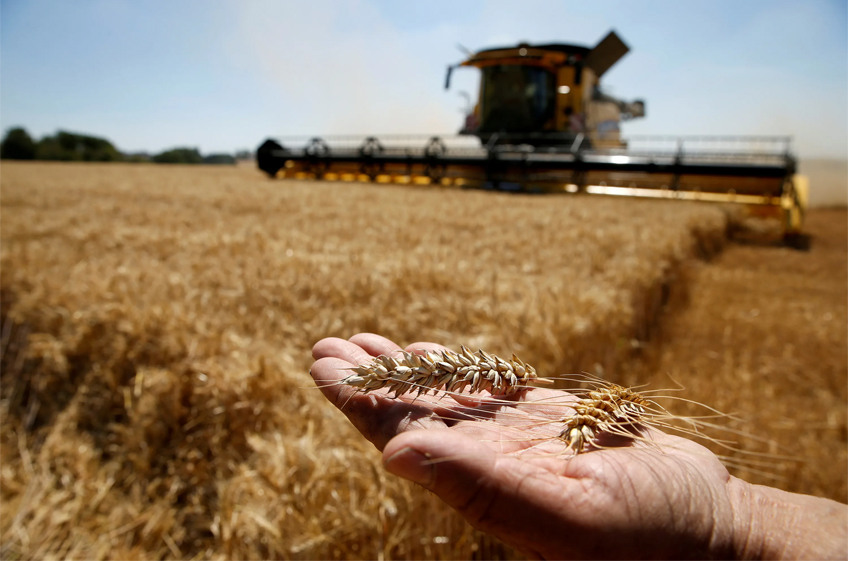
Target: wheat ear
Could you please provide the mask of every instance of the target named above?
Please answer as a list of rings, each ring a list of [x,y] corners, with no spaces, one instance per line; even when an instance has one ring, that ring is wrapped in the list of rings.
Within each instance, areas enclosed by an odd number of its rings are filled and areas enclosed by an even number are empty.
[[[642,421],[647,401],[642,395],[630,389],[607,382],[603,387],[589,392],[587,397],[580,399],[572,406],[575,412],[562,420],[565,426],[558,436],[577,454],[583,451],[585,445],[592,442],[600,432],[621,434],[624,427],[637,425]]]
[[[421,355],[400,350],[402,356],[397,358],[385,355],[378,356],[369,363],[351,368],[354,373],[340,382],[366,392],[386,388],[397,397],[416,390],[419,395],[444,389],[448,392],[462,392],[467,386],[473,394],[487,389],[493,395],[510,395],[526,387],[528,383],[538,379],[535,369],[523,362],[513,354],[509,361],[482,351],[472,352],[463,346],[459,353],[450,350],[428,351]]]

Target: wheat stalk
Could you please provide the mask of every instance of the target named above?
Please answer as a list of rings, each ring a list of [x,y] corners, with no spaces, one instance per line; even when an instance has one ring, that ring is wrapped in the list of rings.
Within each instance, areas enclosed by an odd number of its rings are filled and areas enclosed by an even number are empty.
[[[508,396],[524,389],[531,389],[528,383],[553,383],[553,379],[539,378],[534,368],[513,355],[509,361],[480,350],[473,352],[463,346],[460,353],[449,350],[427,351],[422,354],[400,351],[398,357],[380,355],[368,363],[349,368],[354,373],[338,382],[364,392],[387,388],[395,398],[417,390],[419,396],[442,390],[448,394],[461,392],[467,388],[472,394],[487,390],[494,396]],[[631,388],[618,385],[586,374],[564,379],[590,383],[591,389],[572,389],[566,392],[573,398],[559,404],[554,401],[504,401],[504,405],[517,408],[561,405],[571,409],[568,414],[553,419],[543,418],[539,422],[560,424],[563,429],[547,438],[561,441],[576,455],[598,447],[598,438],[601,432],[650,442],[638,433],[645,427],[664,428],[692,438],[704,439],[734,451],[739,451],[728,443],[700,432],[697,427],[723,428],[696,417],[681,417],[671,414],[654,400]],[[675,419],[691,425],[690,429],[670,424]],[[730,417],[700,403],[721,417]],[[742,465],[746,462],[736,459],[735,463]],[[464,408],[462,413],[469,415],[468,409]]]
[[[472,394],[487,390],[493,395],[507,396],[527,387],[530,381],[549,382],[544,379],[539,379],[534,368],[513,355],[509,361],[480,350],[473,353],[463,345],[459,353],[446,349],[438,352],[428,351],[421,354],[401,350],[399,358],[381,354],[369,363],[350,368],[354,373],[340,382],[364,392],[387,388],[396,398],[416,390],[419,396],[431,391],[461,392],[467,387]],[[586,445],[594,441],[599,432],[622,433],[622,426],[632,426],[640,422],[645,411],[644,406],[649,401],[636,391],[604,381],[595,389],[588,392],[587,396],[570,405],[575,412],[560,420],[565,426],[558,436],[576,453],[581,453]]]
[[[463,346],[459,353],[446,349],[438,352],[428,351],[420,355],[411,352],[401,351],[401,357],[397,358],[385,355],[378,356],[369,363],[351,368],[354,373],[340,381],[365,392],[386,388],[397,397],[417,389],[419,395],[443,389],[448,392],[462,392],[467,386],[473,394],[487,389],[493,395],[507,396],[527,387],[530,381],[540,381],[534,368],[526,364],[513,354],[511,359],[505,360],[481,350],[474,352]]]

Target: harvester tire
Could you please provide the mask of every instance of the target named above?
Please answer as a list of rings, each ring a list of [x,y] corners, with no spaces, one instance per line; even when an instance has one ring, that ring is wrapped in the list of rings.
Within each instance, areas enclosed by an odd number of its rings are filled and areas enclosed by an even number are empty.
[[[811,236],[808,234],[799,233],[795,232],[796,233],[788,233],[784,234],[783,241],[784,245],[793,249],[801,251],[809,251],[811,247]]]

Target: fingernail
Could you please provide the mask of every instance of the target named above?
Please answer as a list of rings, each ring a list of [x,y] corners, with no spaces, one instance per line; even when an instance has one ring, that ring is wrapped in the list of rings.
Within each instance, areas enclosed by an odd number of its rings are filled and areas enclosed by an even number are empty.
[[[391,473],[409,480],[422,486],[427,487],[432,484],[434,476],[434,466],[429,463],[430,458],[408,446],[395,453],[384,461],[384,467]]]

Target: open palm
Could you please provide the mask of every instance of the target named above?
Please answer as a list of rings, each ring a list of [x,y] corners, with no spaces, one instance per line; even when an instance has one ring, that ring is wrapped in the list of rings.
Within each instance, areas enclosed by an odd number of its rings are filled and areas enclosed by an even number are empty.
[[[359,334],[348,341],[332,338],[322,340],[312,349],[316,362],[310,372],[325,394],[384,455],[385,468],[434,492],[476,527],[490,533],[534,558],[631,558],[736,557],[734,497],[741,492],[741,482],[731,477],[716,457],[698,444],[655,431],[649,434],[652,444],[608,441],[603,449],[575,456],[553,437],[559,432],[554,421],[563,416],[565,393],[535,388],[522,394],[520,407],[498,400],[457,397],[440,400],[408,397],[394,399],[381,392],[357,393],[347,386],[333,383],[348,375],[347,368],[399,350],[399,346],[377,335]],[[441,349],[438,345],[417,342],[406,350]]]

